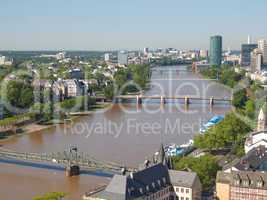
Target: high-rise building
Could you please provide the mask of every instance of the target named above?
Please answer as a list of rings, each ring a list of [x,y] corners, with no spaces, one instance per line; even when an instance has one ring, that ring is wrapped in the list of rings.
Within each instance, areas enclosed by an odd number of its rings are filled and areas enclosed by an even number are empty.
[[[220,66],[222,62],[222,37],[218,35],[214,36],[213,35],[210,39],[210,55],[209,59],[210,65],[213,65]]]
[[[251,44],[251,38],[249,34],[248,37],[247,44]]]
[[[206,50],[200,50],[200,57],[203,58],[207,58],[208,56],[208,51]]]
[[[241,49],[241,65],[244,66],[250,66],[251,62],[251,55],[252,51],[258,47],[258,45],[256,44],[242,44]]]
[[[118,51],[118,64],[123,65],[127,65],[128,63],[128,53],[124,51],[120,51],[119,53]]]
[[[266,65],[267,65],[267,41],[264,39],[262,39],[258,41],[258,47],[262,52],[263,64]]]
[[[250,64],[251,72],[253,73],[257,71],[260,72],[262,68],[262,51],[258,48],[256,48],[256,50],[255,48],[251,54],[251,66]]]
[[[147,47],[145,47],[143,53],[145,54],[143,55],[148,55],[149,51],[149,48]]]
[[[110,59],[110,54],[109,53],[105,53],[104,58],[104,59],[107,63]]]
[[[13,59],[12,58],[8,58],[5,56],[1,56],[0,54],[0,65],[12,65],[13,61]]]

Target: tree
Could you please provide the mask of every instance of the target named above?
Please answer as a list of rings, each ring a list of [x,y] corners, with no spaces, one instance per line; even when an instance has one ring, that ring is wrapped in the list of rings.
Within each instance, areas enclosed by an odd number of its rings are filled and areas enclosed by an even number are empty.
[[[84,96],[78,96],[80,97],[70,98],[72,99],[67,99],[60,103],[60,107],[66,112],[72,112],[83,111],[88,110],[91,106],[96,104],[96,102],[95,98],[92,98]]]
[[[35,197],[33,200],[61,200],[68,194],[64,192],[51,192],[53,193],[48,193],[44,195]]]
[[[203,76],[208,77],[212,79],[217,79],[217,76],[219,72],[219,70],[216,66],[212,66],[212,67],[205,69],[202,70],[201,73]]]
[[[7,99],[9,103],[13,106],[17,108],[25,109],[30,107],[33,103],[34,102],[33,87],[29,84],[23,81],[16,81],[12,80],[7,83],[7,89],[6,94],[7,92]]]
[[[174,166],[175,170],[191,170],[197,173],[203,186],[203,190],[207,190],[214,184],[216,175],[218,170],[220,170],[220,168],[216,161],[215,157],[214,157],[210,155],[205,155],[198,158],[190,157],[191,156],[181,158],[179,159],[174,159]]]
[[[247,100],[246,89],[241,89],[234,93],[233,98],[232,104],[237,108],[241,108],[242,109],[245,105]]]
[[[255,114],[255,104],[252,100],[248,100],[246,103],[245,108],[245,112],[248,117],[252,119],[254,118]]]
[[[61,107],[62,108],[68,111],[69,111],[73,110],[77,103],[76,99],[74,98],[70,98],[72,99],[67,99],[60,103],[62,104],[60,105]]]
[[[114,88],[112,84],[110,84],[106,86],[104,90],[104,96],[108,99],[110,100],[113,99],[114,93]]]
[[[128,73],[126,69],[119,69],[115,75],[115,82],[118,88],[120,88],[125,84],[127,83],[128,79]]]
[[[242,79],[242,75],[235,72],[233,68],[228,65],[223,65],[220,69],[220,71],[219,82],[232,88]]]
[[[134,83],[136,83],[141,88],[145,88],[147,83],[149,79],[149,74],[150,72],[149,65],[131,65],[129,66]]]
[[[234,113],[229,113],[231,114],[227,114],[224,120],[210,129],[203,135],[199,135],[195,136],[194,140],[194,144],[197,148],[206,149],[210,150],[223,148],[230,147],[237,144],[242,144],[242,140],[245,135],[249,132],[251,131],[251,129],[247,124],[237,117]]]

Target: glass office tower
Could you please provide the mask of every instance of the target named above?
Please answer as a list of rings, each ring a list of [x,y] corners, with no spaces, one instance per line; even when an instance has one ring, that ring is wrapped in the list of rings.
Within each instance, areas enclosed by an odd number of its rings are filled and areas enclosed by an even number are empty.
[[[250,66],[251,62],[251,53],[254,52],[252,51],[258,47],[258,45],[256,44],[242,44],[241,49],[241,65],[244,66]]]
[[[213,65],[220,66],[222,62],[222,37],[217,35],[216,36],[212,36],[210,39],[210,54],[209,61],[211,66]]]

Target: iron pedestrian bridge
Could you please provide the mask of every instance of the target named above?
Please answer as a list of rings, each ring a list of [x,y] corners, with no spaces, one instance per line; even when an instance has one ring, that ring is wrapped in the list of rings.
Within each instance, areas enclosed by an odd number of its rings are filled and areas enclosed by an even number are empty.
[[[31,153],[19,152],[2,148],[0,148],[0,158],[5,159],[9,159],[19,161],[23,161],[31,163],[39,163],[54,164],[65,167],[67,177],[68,176],[79,175],[80,173],[80,169],[91,171],[99,170],[105,172],[113,174],[124,174],[128,172],[132,172],[136,170],[133,168],[127,168],[116,163],[103,161],[98,160],[87,154],[82,153],[78,153],[77,147],[71,147],[69,151],[60,152],[58,153]]]

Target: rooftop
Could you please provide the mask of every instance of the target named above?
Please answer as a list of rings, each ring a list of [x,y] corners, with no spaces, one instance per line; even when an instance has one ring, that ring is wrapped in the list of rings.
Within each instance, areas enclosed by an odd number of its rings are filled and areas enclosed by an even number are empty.
[[[116,200],[141,199],[148,196],[153,193],[169,186],[173,184],[185,187],[192,188],[196,180],[198,180],[196,173],[171,170],[161,163],[131,174],[127,176],[119,175],[114,176],[109,184],[106,189],[92,195],[92,197],[97,197],[103,199]]]
[[[227,165],[223,167],[223,170],[226,170],[230,168],[234,168],[241,171],[244,170],[249,171],[253,171],[258,170],[265,171],[267,170],[267,166],[265,166],[267,161],[267,148],[264,146],[260,146],[256,148],[255,148],[250,151],[244,156],[240,159],[236,159]]]
[[[260,189],[266,189],[267,191],[267,173],[259,172],[238,171],[234,171],[230,173],[220,171],[217,173],[216,182],[217,183],[221,183],[230,184],[231,186],[251,188]]]

